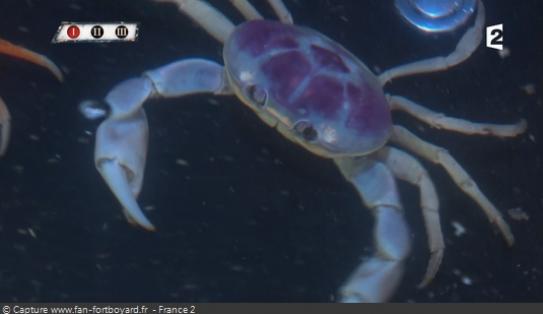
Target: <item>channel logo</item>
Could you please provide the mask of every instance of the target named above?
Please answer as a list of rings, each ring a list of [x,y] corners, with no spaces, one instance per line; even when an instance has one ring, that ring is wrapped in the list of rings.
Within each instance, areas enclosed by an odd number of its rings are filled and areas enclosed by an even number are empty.
[[[493,25],[486,27],[486,46],[489,48],[500,50],[504,50],[503,41],[503,24],[495,24],[497,25]]]

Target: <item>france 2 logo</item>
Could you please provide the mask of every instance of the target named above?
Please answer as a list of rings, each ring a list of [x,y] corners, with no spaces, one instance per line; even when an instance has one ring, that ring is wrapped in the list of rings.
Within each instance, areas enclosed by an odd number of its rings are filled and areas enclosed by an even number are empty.
[[[497,25],[493,25],[486,27],[486,47],[499,50],[503,50],[503,24],[495,24]]]

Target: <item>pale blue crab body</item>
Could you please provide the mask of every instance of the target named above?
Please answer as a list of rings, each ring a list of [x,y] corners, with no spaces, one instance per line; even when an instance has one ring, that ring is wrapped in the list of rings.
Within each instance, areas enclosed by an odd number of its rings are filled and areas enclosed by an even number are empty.
[[[497,226],[508,243],[513,244],[514,237],[500,213],[485,196],[467,173],[446,150],[421,139],[401,126],[391,124],[391,110],[404,111],[434,127],[462,133],[509,137],[522,133],[526,126],[524,122],[512,125],[477,123],[449,117],[433,111],[403,97],[383,94],[383,86],[392,78],[447,69],[467,59],[480,43],[484,24],[484,6],[480,1],[474,25],[465,32],[454,51],[448,55],[419,61],[390,69],[377,77],[359,60],[338,43],[311,29],[294,26],[289,13],[280,0],[268,0],[283,23],[262,20],[258,12],[246,1],[231,1],[249,21],[235,27],[229,20],[207,3],[199,0],[162,0],[176,3],[180,9],[224,45],[224,66],[213,61],[195,58],[179,60],[120,83],[107,94],[105,101],[111,109],[107,118],[99,127],[96,136],[95,162],[98,169],[121,204],[129,221],[148,230],[155,230],[135,200],[142,186],[147,149],[148,126],[143,104],[151,97],[177,97],[199,93],[210,93],[216,95],[235,95],[264,121],[289,139],[322,157],[333,159],[342,174],[355,188],[366,207],[370,210],[375,220],[373,233],[375,252],[356,267],[352,274],[340,288],[338,299],[345,302],[380,302],[388,300],[399,285],[410,248],[410,236],[396,185],[396,179],[402,179],[416,186],[420,193],[422,214],[427,232],[430,261],[421,286],[428,284],[437,272],[444,253],[444,241],[440,225],[438,196],[429,175],[417,159],[398,148],[389,146],[389,141],[445,168],[456,184],[480,206],[490,221]]]

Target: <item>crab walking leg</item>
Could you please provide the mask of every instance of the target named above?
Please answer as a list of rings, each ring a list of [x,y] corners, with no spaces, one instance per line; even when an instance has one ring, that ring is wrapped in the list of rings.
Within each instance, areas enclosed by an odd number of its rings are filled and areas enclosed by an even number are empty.
[[[392,68],[379,75],[379,79],[382,85],[395,78],[410,75],[422,73],[441,71],[461,63],[471,56],[480,44],[482,38],[485,19],[485,9],[483,3],[479,0],[478,3],[478,10],[474,25],[464,33],[453,52],[446,56],[441,56],[414,62]]]
[[[438,129],[444,129],[470,135],[474,134],[481,135],[486,135],[498,137],[513,137],[522,133],[526,130],[527,124],[524,119],[515,124],[502,124],[476,123],[466,120],[446,116],[442,113],[435,112],[408,99],[400,96],[386,95],[392,110],[400,110],[405,112]]]
[[[477,185],[469,175],[457,161],[451,156],[447,150],[424,141],[403,127],[395,125],[392,132],[391,141],[403,147],[428,160],[441,165],[448,173],[456,184],[479,205],[486,215],[490,222],[494,224],[498,227],[507,243],[512,246],[514,242],[514,237],[508,225],[505,221],[500,213],[481,191]]]
[[[188,59],[175,62],[154,70],[146,72],[142,77],[130,79],[120,83],[107,94],[105,101],[110,107],[110,116],[99,126],[96,136],[95,163],[98,170],[123,207],[128,220],[148,230],[155,230],[153,226],[143,213],[136,200],[142,185],[147,150],[148,132],[147,122],[142,106],[147,99],[157,96],[174,97],[198,93],[228,94],[222,66],[216,63],[201,59]]]
[[[4,155],[9,143],[11,125],[10,124],[11,117],[8,109],[4,101],[0,97],[0,156]]]
[[[282,0],[268,0],[268,2],[278,17],[280,21],[286,24],[293,24],[293,19],[291,14],[285,5]]]
[[[61,71],[51,60],[46,57],[42,55],[20,46],[13,44],[6,40],[0,39],[0,53],[14,57],[29,62],[47,69],[60,81],[63,81],[63,76]]]
[[[177,5],[180,11],[189,16],[195,23],[199,25],[212,36],[220,42],[224,44],[226,40],[232,32],[234,28],[234,24],[220,12],[212,6],[204,1],[198,0],[153,0],[156,2],[171,2]]]
[[[230,1],[235,8],[248,20],[260,19],[264,19],[263,18],[260,14],[249,1],[245,0],[230,0]]]
[[[423,287],[429,284],[435,276],[438,270],[442,260],[445,246],[440,222],[439,207],[439,200],[434,185],[427,172],[419,162],[414,158],[401,150],[391,147],[384,147],[375,154],[388,167],[395,177],[408,182],[418,187],[420,192],[420,199],[422,212],[428,237],[429,246],[431,255],[427,269],[422,281],[418,287]]]
[[[374,233],[374,240],[376,247],[376,253],[357,267],[340,289],[340,297],[342,302],[384,302],[388,300],[396,289],[403,275],[404,261],[410,250],[409,233],[397,191],[395,180],[390,171],[384,164],[364,157],[346,157],[334,159],[345,178],[354,185],[366,206],[370,208],[375,218]]]

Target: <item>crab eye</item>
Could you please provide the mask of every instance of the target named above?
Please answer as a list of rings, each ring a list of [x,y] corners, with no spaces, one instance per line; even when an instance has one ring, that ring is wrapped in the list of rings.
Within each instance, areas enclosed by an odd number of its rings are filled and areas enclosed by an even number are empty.
[[[316,130],[312,125],[310,122],[304,121],[300,121],[295,124],[294,129],[297,133],[301,135],[306,141],[314,141],[318,136],[318,134]]]
[[[252,102],[261,107],[265,105],[267,100],[267,94],[265,90],[256,85],[251,85],[247,87],[247,92],[248,96]]]

